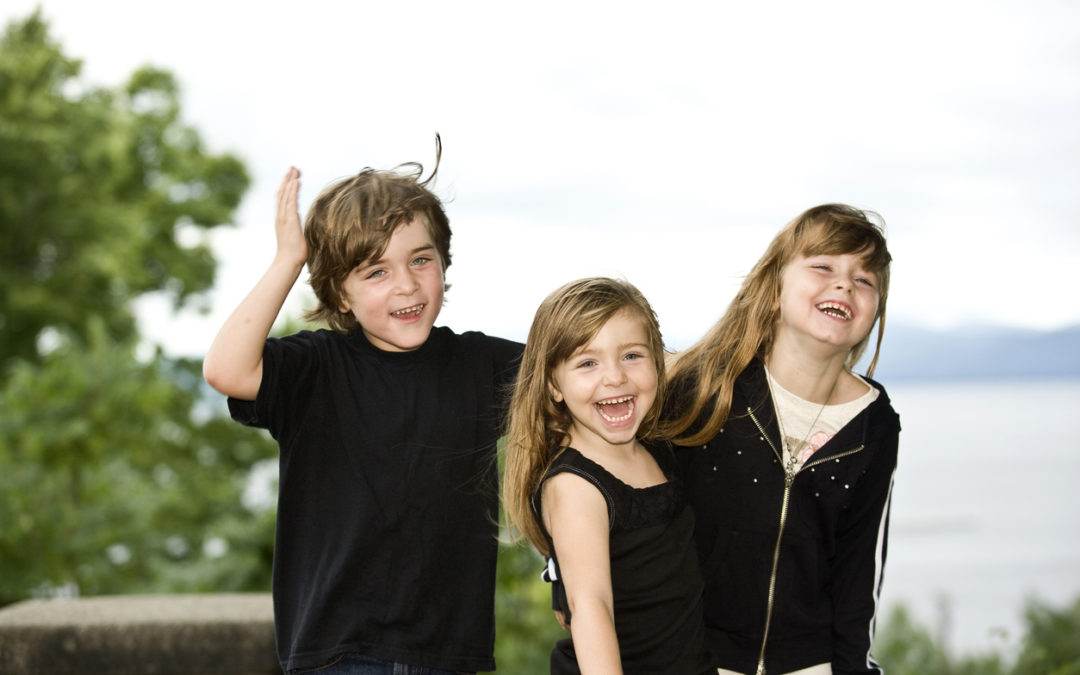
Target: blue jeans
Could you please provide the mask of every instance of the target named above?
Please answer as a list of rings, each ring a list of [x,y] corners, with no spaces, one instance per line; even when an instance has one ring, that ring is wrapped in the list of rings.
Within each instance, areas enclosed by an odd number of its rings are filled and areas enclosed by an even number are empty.
[[[300,672],[316,675],[463,675],[464,671],[455,671],[382,661],[354,653],[347,653],[332,663],[320,668]]]

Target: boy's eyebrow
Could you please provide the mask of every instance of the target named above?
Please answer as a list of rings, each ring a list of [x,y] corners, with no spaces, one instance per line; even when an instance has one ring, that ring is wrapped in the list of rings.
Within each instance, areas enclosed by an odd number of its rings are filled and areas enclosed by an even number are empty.
[[[410,257],[422,252],[430,251],[435,252],[436,248],[434,244],[426,244],[412,249],[408,254]],[[385,262],[385,250],[383,254],[380,258],[362,262],[357,265],[357,267],[364,268],[381,264]]]

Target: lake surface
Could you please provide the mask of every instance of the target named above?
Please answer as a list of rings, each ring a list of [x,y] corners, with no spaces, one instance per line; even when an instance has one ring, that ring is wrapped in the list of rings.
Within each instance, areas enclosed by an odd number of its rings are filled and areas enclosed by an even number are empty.
[[[1029,596],[1060,609],[1080,594],[1080,379],[940,382],[897,382],[886,387],[901,420],[899,463],[893,495],[891,528],[880,619],[885,621],[892,606],[903,602],[919,622],[941,636],[954,654],[996,649],[1008,654],[1015,649],[1023,629],[1023,605]]]

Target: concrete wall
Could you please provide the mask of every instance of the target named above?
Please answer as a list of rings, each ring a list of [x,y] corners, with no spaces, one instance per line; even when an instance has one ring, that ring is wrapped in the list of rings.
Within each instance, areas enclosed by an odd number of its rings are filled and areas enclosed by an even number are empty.
[[[274,643],[272,602],[269,594],[219,594],[201,595],[116,596],[26,601],[0,609],[0,675],[280,675]]]

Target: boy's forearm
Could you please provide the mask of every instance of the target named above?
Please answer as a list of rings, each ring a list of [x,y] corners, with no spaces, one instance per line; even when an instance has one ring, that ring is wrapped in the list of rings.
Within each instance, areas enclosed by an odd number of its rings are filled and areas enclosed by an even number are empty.
[[[262,354],[265,341],[288,295],[300,274],[302,266],[277,257],[252,290],[226,320],[209,348],[203,364],[203,374],[208,383],[219,392],[238,399],[254,400],[258,392],[262,374]]]

